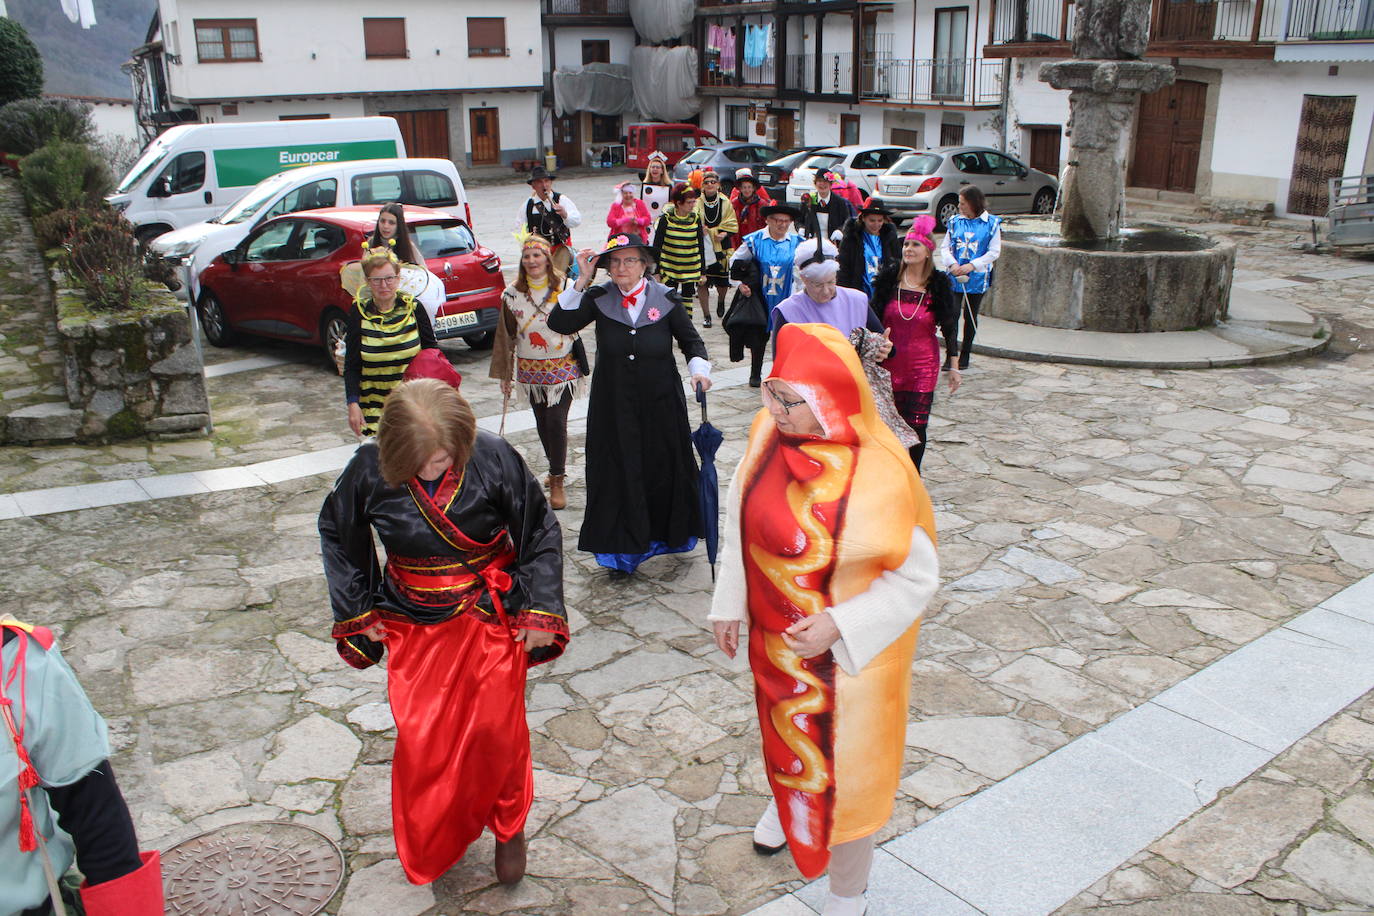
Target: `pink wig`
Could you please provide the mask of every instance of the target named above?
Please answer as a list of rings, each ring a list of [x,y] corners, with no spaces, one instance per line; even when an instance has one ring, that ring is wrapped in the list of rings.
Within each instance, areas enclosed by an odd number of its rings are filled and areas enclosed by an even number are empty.
[[[915,218],[905,237],[908,241],[912,240],[920,242],[929,250],[933,252],[935,244],[932,234],[936,224],[935,218],[929,215],[922,215]]]

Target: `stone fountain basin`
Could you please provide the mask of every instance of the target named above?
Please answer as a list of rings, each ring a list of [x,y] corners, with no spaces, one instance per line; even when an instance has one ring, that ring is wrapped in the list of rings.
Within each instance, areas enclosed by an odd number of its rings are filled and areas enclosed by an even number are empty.
[[[1015,228],[1004,228],[1001,256],[996,264],[991,288],[980,311],[993,317],[1045,327],[1128,333],[1174,331],[1208,327],[1227,317],[1235,259],[1233,243],[1179,230],[1148,226],[1128,227],[1117,241],[1078,246],[1063,242],[1053,221],[1019,220]]]

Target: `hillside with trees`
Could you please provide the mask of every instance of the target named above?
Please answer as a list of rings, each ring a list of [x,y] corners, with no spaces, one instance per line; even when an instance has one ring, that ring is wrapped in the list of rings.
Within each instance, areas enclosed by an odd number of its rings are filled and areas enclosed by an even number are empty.
[[[156,6],[155,0],[94,0],[97,25],[87,30],[67,19],[58,0],[5,0],[9,16],[23,25],[42,56],[44,68],[43,92],[131,99],[132,91],[129,77],[120,70],[120,65],[130,58],[132,50],[143,43]]]

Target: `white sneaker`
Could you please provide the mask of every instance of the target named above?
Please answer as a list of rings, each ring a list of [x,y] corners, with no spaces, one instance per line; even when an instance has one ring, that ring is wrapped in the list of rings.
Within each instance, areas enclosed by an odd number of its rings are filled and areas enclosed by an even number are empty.
[[[867,907],[866,895],[862,894],[852,897],[843,897],[830,893],[827,897],[821,916],[862,916],[866,913]]]
[[[756,851],[762,854],[769,855],[775,854],[785,848],[787,839],[782,827],[777,807],[776,801],[770,799],[768,806],[763,813],[754,830],[753,837],[753,844]]]

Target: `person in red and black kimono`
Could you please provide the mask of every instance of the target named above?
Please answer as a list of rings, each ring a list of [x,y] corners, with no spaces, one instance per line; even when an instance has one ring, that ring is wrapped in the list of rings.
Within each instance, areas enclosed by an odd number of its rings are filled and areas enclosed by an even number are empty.
[[[570,635],[563,600],[561,531],[542,488],[513,447],[496,435],[478,430],[471,408],[455,388],[430,377],[401,383],[386,400],[376,442],[363,445],[344,470],[321,509],[319,527],[338,650],[346,662],[360,668],[375,664],[388,652],[388,696],[398,731],[392,770],[393,827],[399,860],[412,884],[431,883],[455,864],[486,827],[496,836],[495,869],[499,881],[512,885],[524,876],[526,853],[524,826],[533,798],[532,762],[524,699],[527,668],[560,656]],[[387,552],[386,566],[380,568],[373,542],[374,531]]]

